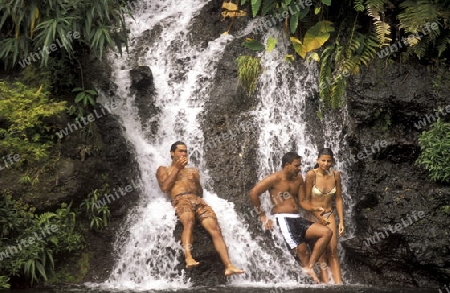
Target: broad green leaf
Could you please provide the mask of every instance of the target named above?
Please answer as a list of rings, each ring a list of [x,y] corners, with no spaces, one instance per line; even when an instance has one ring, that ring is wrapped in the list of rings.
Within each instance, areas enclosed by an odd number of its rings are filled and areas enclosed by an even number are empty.
[[[91,95],[96,96],[97,94],[98,93],[94,90],[86,90],[85,92]]]
[[[322,0],[322,3],[328,6],[331,6],[331,0]]]
[[[81,101],[85,99],[85,94],[86,93],[82,92],[78,94],[75,99],[75,103],[79,103]]]
[[[269,39],[267,41],[267,46],[266,51],[269,53],[276,47],[278,40],[277,38],[269,37]]]
[[[290,20],[290,30],[293,35],[297,29],[298,25],[298,19],[299,15],[298,13],[296,14],[291,15]]]
[[[276,2],[275,0],[265,0],[263,4],[263,5],[261,13],[262,16],[265,16],[268,12],[273,10],[275,6]]]
[[[253,17],[257,17],[256,16],[260,8],[261,4],[261,1],[263,0],[251,0],[251,5],[252,9]]]
[[[294,37],[290,37],[291,42],[294,48],[295,52],[303,58],[305,58],[306,54],[306,50],[304,46],[301,41]]]
[[[245,43],[244,41],[243,46],[252,50],[259,51],[263,51],[265,49],[264,45],[260,42],[250,38],[246,38]]]
[[[335,31],[332,26],[332,22],[328,21],[320,21],[310,28],[309,28],[304,37],[303,44],[306,50],[305,54],[320,47],[328,40],[330,36],[329,32]]]
[[[72,91],[72,92],[83,91],[83,88],[79,87],[75,87]]]
[[[298,20],[301,20],[307,16],[310,10],[310,6],[306,6],[305,9],[302,9],[297,12],[299,13],[294,13],[298,15]],[[293,11],[297,11],[297,8],[293,8],[296,9]]]

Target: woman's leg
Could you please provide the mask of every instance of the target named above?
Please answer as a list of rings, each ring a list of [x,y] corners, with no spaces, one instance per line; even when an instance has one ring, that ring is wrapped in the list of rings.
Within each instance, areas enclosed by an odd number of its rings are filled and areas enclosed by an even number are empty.
[[[327,248],[328,256],[328,263],[330,267],[333,279],[335,284],[342,284],[342,280],[340,263],[339,256],[337,248],[338,244],[339,234],[337,230],[336,221],[334,217],[330,217],[330,225],[329,223],[330,228],[333,232],[333,235],[331,239]]]

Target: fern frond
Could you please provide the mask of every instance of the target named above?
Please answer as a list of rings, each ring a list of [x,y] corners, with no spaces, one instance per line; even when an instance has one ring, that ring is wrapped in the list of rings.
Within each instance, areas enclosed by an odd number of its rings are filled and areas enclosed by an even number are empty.
[[[442,53],[448,49],[450,49],[450,33],[446,33],[448,34],[444,37],[439,39],[437,43],[436,48],[438,53],[438,57],[441,57]]]
[[[354,9],[358,12],[363,12],[364,10],[364,0],[355,0],[354,3]]]
[[[412,46],[408,47],[407,51],[409,51],[415,55],[420,59],[420,58],[424,57],[427,50],[428,44],[427,42],[419,42],[414,46]]]
[[[343,78],[339,78],[341,79],[337,79],[333,86],[332,85],[331,91],[330,104],[331,108],[335,109],[342,106],[344,100],[343,99],[347,83],[347,79]]]
[[[424,0],[414,1],[408,0],[401,3],[400,7],[405,10],[397,15],[400,22],[400,28],[404,29],[408,33],[415,33],[420,32],[423,27],[426,23],[438,22],[439,18],[440,11],[439,6],[435,4],[428,0]]]

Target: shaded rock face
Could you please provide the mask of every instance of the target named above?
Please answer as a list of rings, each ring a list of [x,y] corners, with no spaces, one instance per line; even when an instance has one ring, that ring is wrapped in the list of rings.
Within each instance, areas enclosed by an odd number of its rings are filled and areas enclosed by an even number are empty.
[[[130,89],[130,93],[135,95],[135,101],[141,121],[149,121],[142,127],[149,128],[150,134],[155,134],[158,125],[156,121],[150,119],[159,113],[158,109],[155,105],[155,87],[151,70],[148,66],[138,66],[138,67],[130,71],[131,84]]]
[[[349,190],[356,197],[355,216],[356,229],[355,238],[342,243],[347,253],[347,269],[354,281],[365,284],[392,286],[402,285],[407,286],[431,287],[449,283],[450,278],[449,234],[448,236],[449,214],[444,207],[449,205],[450,186],[429,181],[427,171],[414,164],[421,151],[417,139],[421,131],[429,129],[429,125],[418,129],[418,121],[433,113],[437,107],[450,104],[449,97],[442,99],[442,95],[432,86],[435,76],[421,67],[395,64],[382,69],[374,65],[353,81],[348,93],[348,110],[352,122],[349,128],[348,142],[352,149],[353,154],[372,148],[377,151],[368,158],[351,165],[348,184]],[[377,141],[383,141],[387,144],[378,150],[375,146]]]

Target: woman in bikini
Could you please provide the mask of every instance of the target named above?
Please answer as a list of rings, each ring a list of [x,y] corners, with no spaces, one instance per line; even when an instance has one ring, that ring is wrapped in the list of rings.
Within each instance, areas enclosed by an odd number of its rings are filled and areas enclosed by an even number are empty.
[[[339,260],[339,256],[337,251],[338,237],[342,236],[344,232],[344,210],[341,185],[341,179],[340,172],[335,170],[330,170],[334,163],[334,155],[330,148],[324,148],[320,150],[315,169],[311,170],[306,174],[305,187],[305,194],[306,200],[310,201],[312,206],[317,207],[323,207],[326,212],[321,217],[320,212],[315,212],[310,214],[311,220],[318,222],[320,217],[325,218],[328,223],[328,227],[333,231],[333,236],[321,258],[319,259],[321,271],[322,282],[328,283],[328,271],[327,266],[329,265],[331,270],[332,276],[335,284],[342,284],[341,270]],[[337,234],[336,213],[339,219],[338,230]],[[335,211],[332,206],[333,198],[335,203]]]

